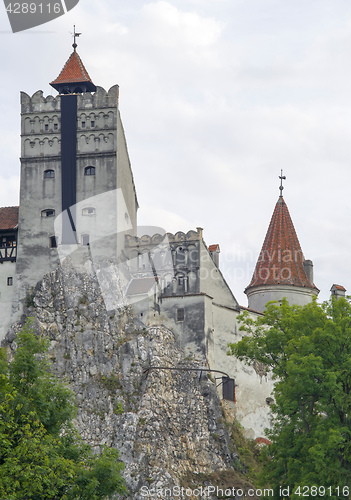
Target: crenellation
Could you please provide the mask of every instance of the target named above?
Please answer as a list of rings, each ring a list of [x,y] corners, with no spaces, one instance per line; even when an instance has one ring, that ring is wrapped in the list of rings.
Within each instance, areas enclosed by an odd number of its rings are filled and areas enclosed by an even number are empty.
[[[162,241],[165,240],[169,242],[183,242],[198,241],[202,239],[202,234],[197,231],[191,230],[186,233],[180,231],[175,234],[168,232],[164,235],[161,235],[157,233],[152,236],[146,235],[139,237],[132,236],[128,235],[126,237],[126,247],[136,247],[146,245],[153,245],[158,244]]]
[[[50,111],[56,111],[60,110],[60,96],[54,97],[50,95],[44,98],[42,90],[38,90],[31,97],[27,94],[25,92],[21,92],[21,110],[22,114],[29,113],[33,113],[37,112],[44,113]]]

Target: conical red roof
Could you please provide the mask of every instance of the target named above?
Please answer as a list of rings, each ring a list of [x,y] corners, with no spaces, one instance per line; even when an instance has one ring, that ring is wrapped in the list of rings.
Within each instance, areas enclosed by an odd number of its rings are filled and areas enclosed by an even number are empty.
[[[75,83],[79,84],[86,83],[88,84],[88,89],[93,91],[96,89],[78,53],[74,50],[65,64],[61,72],[57,78],[49,84],[59,91],[61,87],[65,85]]]
[[[256,266],[252,279],[246,290],[252,287],[264,285],[291,285],[310,288],[318,290],[313,283],[310,282],[308,277],[304,268],[304,256],[286,204],[283,197],[279,197],[278,201],[275,207],[270,223]]]

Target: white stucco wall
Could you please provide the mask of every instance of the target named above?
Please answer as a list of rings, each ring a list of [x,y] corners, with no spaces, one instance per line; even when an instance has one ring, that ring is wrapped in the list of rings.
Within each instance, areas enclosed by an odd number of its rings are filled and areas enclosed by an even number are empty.
[[[270,301],[279,301],[286,297],[289,303],[302,306],[311,302],[314,295],[318,295],[318,290],[289,285],[275,285],[273,286],[266,285],[262,286],[254,287],[246,291],[248,298],[248,307],[257,311],[263,312],[267,303]]]
[[[12,305],[14,300],[16,285],[16,280],[15,263],[9,262],[3,262],[0,266],[0,343],[6,334],[11,324],[12,316]],[[9,277],[13,277],[13,282],[12,286],[8,286],[7,281]]]

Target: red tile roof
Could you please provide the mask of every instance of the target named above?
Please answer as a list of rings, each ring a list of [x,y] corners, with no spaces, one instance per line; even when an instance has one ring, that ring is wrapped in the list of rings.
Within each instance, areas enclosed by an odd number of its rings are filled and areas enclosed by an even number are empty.
[[[256,266],[252,279],[246,290],[252,287],[264,285],[292,285],[310,288],[318,290],[313,283],[310,282],[308,277],[304,268],[304,258],[298,238],[287,207],[283,197],[279,197],[278,201],[275,207],[270,223]]]
[[[7,230],[14,229],[18,224],[18,213],[19,209],[18,205],[13,207],[1,207],[0,210],[0,230]]]
[[[61,72],[58,77],[54,81],[49,84],[53,86],[60,84],[77,83],[88,82],[93,83],[80,57],[76,51],[74,51],[69,58],[65,64]]]
[[[346,290],[343,286],[335,284],[334,283],[331,289],[331,290],[334,289],[335,289],[346,292]]]
[[[208,248],[210,252],[216,251],[216,250],[220,251],[219,244],[212,244],[214,245],[210,245]]]

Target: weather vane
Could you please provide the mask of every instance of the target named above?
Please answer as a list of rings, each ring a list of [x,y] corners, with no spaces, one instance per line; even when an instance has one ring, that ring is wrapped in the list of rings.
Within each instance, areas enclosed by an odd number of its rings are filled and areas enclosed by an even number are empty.
[[[76,37],[78,37],[82,34],[81,33],[77,33],[75,29],[75,24],[74,26],[74,30],[73,34],[74,44],[73,42],[72,46],[74,49],[75,52],[77,45],[76,41]]]
[[[286,176],[283,176],[283,170],[281,170],[281,175],[279,177],[281,181],[279,189],[280,189],[280,197],[282,197],[282,192],[284,188],[283,185],[283,180],[286,180]]]

